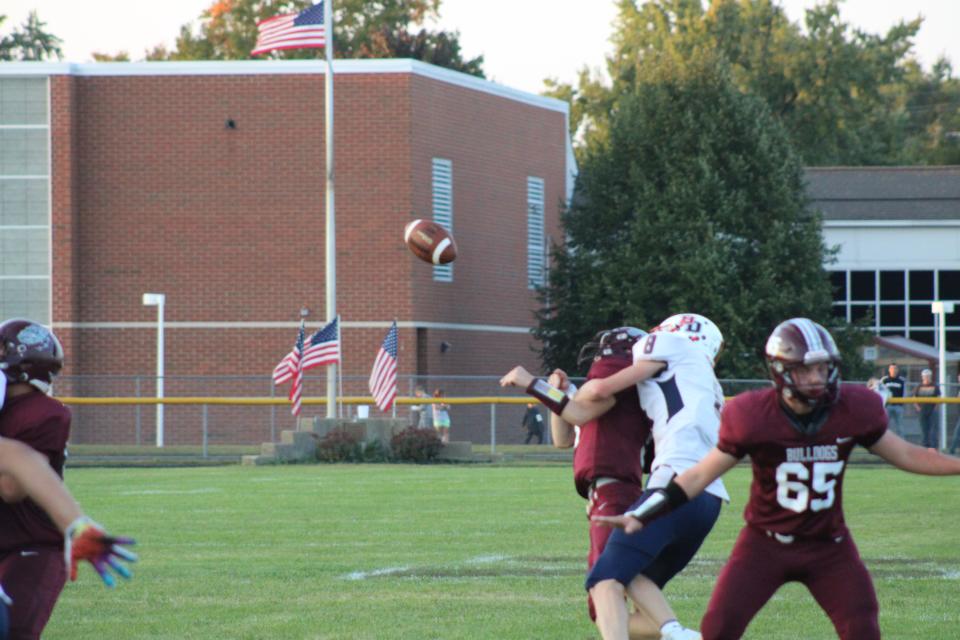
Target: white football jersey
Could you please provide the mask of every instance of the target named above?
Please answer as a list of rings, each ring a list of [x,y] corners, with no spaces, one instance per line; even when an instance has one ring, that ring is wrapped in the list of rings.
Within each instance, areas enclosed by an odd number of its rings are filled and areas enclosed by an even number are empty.
[[[665,485],[672,473],[680,474],[700,461],[717,443],[723,394],[708,355],[682,334],[655,332],[646,336],[633,346],[633,362],[648,360],[664,362],[666,366],[659,374],[638,384],[641,406],[653,422],[655,454],[652,474],[647,486],[654,488]],[[718,478],[706,488],[706,492],[728,501],[729,497],[722,481]]]

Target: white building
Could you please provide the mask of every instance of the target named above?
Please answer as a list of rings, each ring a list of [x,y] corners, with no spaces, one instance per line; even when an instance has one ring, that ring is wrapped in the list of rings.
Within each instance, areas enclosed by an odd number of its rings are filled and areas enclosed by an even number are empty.
[[[931,346],[935,345],[935,320],[930,304],[935,300],[960,302],[960,166],[931,167],[861,167],[811,168],[807,170],[808,192],[815,206],[824,212],[824,234],[826,245],[839,247],[835,262],[826,266],[832,275],[835,314],[849,321],[860,319],[872,311],[877,336],[900,336]],[[947,350],[960,352],[960,307],[958,303],[956,312],[947,315]]]

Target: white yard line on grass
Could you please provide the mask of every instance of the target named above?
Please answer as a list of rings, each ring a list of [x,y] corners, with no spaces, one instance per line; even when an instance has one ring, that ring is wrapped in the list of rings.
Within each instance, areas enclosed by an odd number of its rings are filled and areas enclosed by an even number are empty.
[[[356,571],[345,575],[344,578],[348,580],[364,580],[368,578],[401,573],[409,570],[409,566],[404,566],[400,567],[392,567],[367,571]]]
[[[136,495],[182,495],[205,494],[221,492],[224,490],[220,488],[207,487],[209,488],[187,489],[182,490],[176,489],[167,490],[159,489],[131,490],[120,492],[120,495],[125,495],[129,496]]]

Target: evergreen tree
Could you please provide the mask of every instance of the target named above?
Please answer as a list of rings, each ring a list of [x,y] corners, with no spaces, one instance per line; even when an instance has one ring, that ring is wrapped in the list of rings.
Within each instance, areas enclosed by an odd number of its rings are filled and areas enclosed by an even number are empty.
[[[28,15],[26,22],[10,34],[0,38],[0,60],[13,61],[41,61],[53,59],[62,59],[61,39],[46,31],[46,24],[39,19],[36,11],[31,11]],[[0,25],[5,21],[6,16],[0,15]]]
[[[621,96],[610,115],[608,136],[591,138],[583,149],[574,200],[562,217],[567,242],[554,250],[555,265],[545,290],[537,335],[543,342],[543,359],[548,369],[557,365],[574,372],[577,349],[598,330],[625,324],[647,329],[672,314],[686,311],[704,314],[718,323],[728,342],[717,368],[721,377],[764,377],[762,350],[768,333],[782,320],[801,315],[826,323],[830,320],[831,292],[824,264],[831,254],[822,241],[821,216],[810,207],[805,194],[801,161],[791,146],[786,130],[761,99],[740,92],[723,57],[706,53],[688,61],[652,52],[638,69],[634,92]]]

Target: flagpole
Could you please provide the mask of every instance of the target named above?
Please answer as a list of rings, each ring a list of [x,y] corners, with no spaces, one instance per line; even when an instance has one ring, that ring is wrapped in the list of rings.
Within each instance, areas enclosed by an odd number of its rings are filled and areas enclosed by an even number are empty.
[[[300,393],[302,398],[303,391],[302,370],[304,350],[301,344],[298,362],[298,372],[294,373],[294,379],[291,383],[291,395],[293,392],[293,388],[298,384],[296,379],[297,375],[301,377],[300,383],[301,385]],[[310,311],[306,306],[300,308],[300,326],[298,334],[298,345],[300,341],[300,336],[305,336],[305,323]],[[300,431],[300,418],[299,414],[294,414],[294,431]]]
[[[339,342],[341,365],[343,360],[344,347],[342,325],[339,315],[337,317],[338,336]],[[342,377],[342,366],[337,368],[338,374],[338,388],[339,396],[343,398]],[[337,417],[339,418],[343,418],[342,409],[342,405],[338,404]]]
[[[397,416],[397,408],[396,401],[394,401],[391,408],[391,417],[395,419]],[[399,331],[397,337],[397,356],[396,367],[399,372]],[[393,323],[396,324],[398,318],[394,317]]]
[[[325,231],[326,243],[326,312],[327,320],[337,317],[336,294],[336,249],[335,226],[334,171],[334,147],[333,50],[334,46],[332,0],[324,0],[325,43],[324,47],[326,60],[325,87],[325,130],[326,152],[326,227]],[[337,398],[338,364],[328,365],[327,376],[327,418],[335,418],[337,414]],[[340,328],[342,338],[342,326]]]

